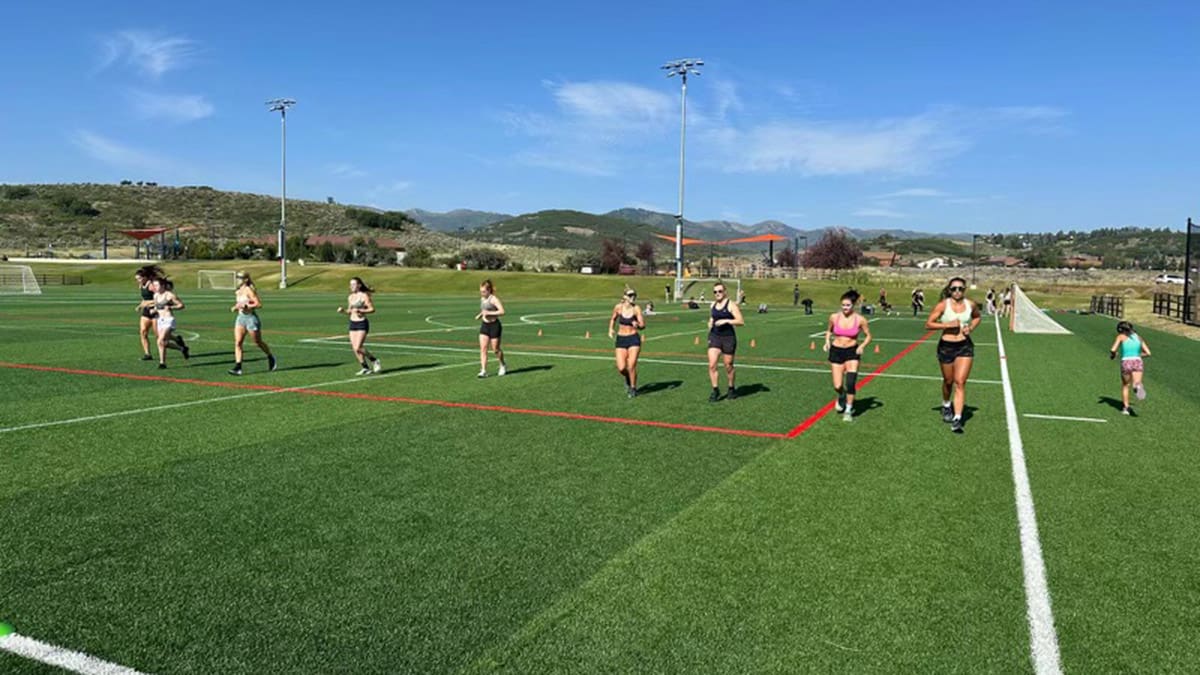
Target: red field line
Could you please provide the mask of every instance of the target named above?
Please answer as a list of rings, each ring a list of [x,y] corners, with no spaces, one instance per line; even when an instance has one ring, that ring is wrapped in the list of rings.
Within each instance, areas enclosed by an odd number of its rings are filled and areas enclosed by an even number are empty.
[[[221,382],[154,375],[144,375],[5,362],[0,362],[0,368],[4,368],[92,376],[141,381],[154,381],[202,386],[271,391],[346,399],[401,403],[449,408],[456,408],[608,423],[740,436],[780,439],[786,438],[785,434],[752,430],[736,429],[628,418],[618,418],[560,411],[518,408],[514,407],[395,396],[385,396],[348,392],[327,391],[297,387]]]
[[[930,337],[936,331],[929,331],[920,338],[907,346],[902,350],[883,364],[878,367],[864,378],[858,387],[864,387],[868,384],[879,374],[885,371]],[[836,406],[836,399],[830,401],[812,415],[800,423],[786,434],[786,438],[796,438],[822,418]]]

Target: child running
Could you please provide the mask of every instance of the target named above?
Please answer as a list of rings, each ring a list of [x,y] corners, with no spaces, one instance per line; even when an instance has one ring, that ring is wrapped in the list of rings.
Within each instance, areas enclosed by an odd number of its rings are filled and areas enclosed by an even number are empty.
[[[502,326],[499,317],[505,314],[503,303],[494,293],[494,285],[490,279],[485,279],[480,286],[480,311],[474,318],[481,321],[479,336],[481,370],[478,375],[479,379],[487,377],[488,348],[492,348],[500,364],[497,375],[504,376],[507,371],[501,344]]]
[[[710,307],[709,331],[707,345],[709,372],[712,389],[708,401],[713,404],[721,399],[718,384],[718,361],[723,359],[728,389],[726,398],[730,400],[736,399],[734,358],[736,353],[737,341],[735,327],[744,325],[744,319],[739,307],[727,297],[725,285],[719,281],[713,287],[714,301]]]
[[[339,306],[336,312],[348,314],[349,322],[348,331],[350,343],[355,357],[361,368],[357,374],[362,375],[382,372],[381,361],[365,348],[365,343],[369,330],[369,320],[366,315],[375,313],[372,296],[373,290],[359,277],[353,277],[349,283],[350,291],[345,308]]]
[[[1110,350],[1110,359],[1116,359],[1119,352],[1122,389],[1122,415],[1134,415],[1130,406],[1129,397],[1131,385],[1137,399],[1144,400],[1146,396],[1143,380],[1144,369],[1143,358],[1151,355],[1148,345],[1134,330],[1129,321],[1119,321],[1116,328],[1117,335]]]
[[[173,284],[169,279],[160,276],[152,282],[150,287],[153,292],[153,297],[148,303],[156,312],[156,331],[159,356],[159,369],[167,369],[165,353],[167,349],[176,349],[181,351],[186,361],[190,356],[190,350],[174,332],[176,325],[174,312],[182,310],[186,307],[173,291]]]
[[[640,330],[644,330],[645,323],[642,311],[636,302],[637,294],[635,290],[626,288],[622,299],[613,309],[608,328],[608,335],[610,339],[614,337],[615,326],[615,351],[616,369],[624,376],[627,396],[631,398],[637,397],[637,362],[641,346]]]
[[[941,330],[942,334],[937,347],[937,356],[943,377],[941,410],[943,421],[951,424],[951,432],[964,433],[962,418],[965,401],[965,388],[973,363],[973,342],[969,336],[981,321],[980,308],[965,296],[966,283],[963,277],[950,278],[946,297],[937,303],[925,324],[926,330]]]
[[[829,355],[833,385],[838,397],[836,408],[837,412],[843,414],[843,421],[852,421],[858,371],[862,354],[872,339],[867,319],[853,310],[860,293],[851,289],[841,296],[841,311],[830,315],[823,348]],[[860,343],[857,338],[861,332],[866,338]]]
[[[235,292],[235,304],[230,310],[237,313],[234,329],[235,347],[235,363],[229,374],[239,376],[243,374],[242,366],[243,360],[243,345],[247,332],[251,334],[255,343],[267,356],[269,371],[276,371],[277,362],[261,335],[261,321],[257,314],[257,309],[263,305],[250,275],[242,270],[235,274],[238,286]]]

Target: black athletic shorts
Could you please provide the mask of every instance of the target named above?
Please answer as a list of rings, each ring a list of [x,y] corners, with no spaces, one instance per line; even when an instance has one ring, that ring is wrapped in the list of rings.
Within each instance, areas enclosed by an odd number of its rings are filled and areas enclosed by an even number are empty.
[[[849,347],[843,347],[831,346],[829,352],[828,359],[830,363],[839,364],[843,364],[849,361],[857,361],[861,360],[861,356],[857,354],[857,345]]]
[[[737,342],[736,334],[721,335],[716,333],[710,332],[708,336],[708,340],[707,345],[709,349],[719,349],[722,354],[731,355],[736,354]]]
[[[964,340],[959,342],[950,342],[943,339],[939,340],[937,348],[937,358],[940,363],[945,364],[951,364],[958,358],[962,357],[969,358],[973,358],[974,354],[972,341],[969,337]]]
[[[369,319],[364,319],[360,321],[356,321],[350,320],[348,330],[352,332],[358,331],[369,332]]]
[[[480,328],[479,332],[481,335],[485,335],[490,339],[495,340],[501,338],[502,330],[501,322],[498,320],[493,322],[482,322]]]
[[[157,319],[157,311],[152,307],[149,306],[141,308],[141,316],[148,319]]]
[[[640,334],[635,333],[630,335],[617,335],[615,343],[615,348],[620,349],[627,349],[631,347],[641,347],[641,339]]]

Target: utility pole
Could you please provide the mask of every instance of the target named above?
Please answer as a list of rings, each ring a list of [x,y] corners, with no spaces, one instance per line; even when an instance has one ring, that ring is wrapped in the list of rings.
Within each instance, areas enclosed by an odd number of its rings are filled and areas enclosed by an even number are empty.
[[[278,252],[280,263],[280,289],[287,289],[286,235],[286,113],[288,109],[296,104],[295,100],[284,98],[269,100],[266,104],[270,112],[281,112],[282,151],[281,162],[281,216],[278,234]]]
[[[682,231],[684,207],[685,161],[687,79],[689,74],[700,75],[699,67],[703,66],[703,60],[696,58],[673,60],[660,68],[667,71],[668,78],[678,75],[681,77],[681,122],[679,188],[678,195],[679,206],[676,218],[675,256],[676,260],[676,269],[675,292],[677,297],[681,287],[683,258],[682,253]]]

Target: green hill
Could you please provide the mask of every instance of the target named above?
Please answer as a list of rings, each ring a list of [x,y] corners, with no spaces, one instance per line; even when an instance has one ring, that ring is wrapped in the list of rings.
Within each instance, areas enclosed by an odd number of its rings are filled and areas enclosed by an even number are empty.
[[[60,184],[52,185],[0,185],[0,250],[42,250],[52,243],[55,249],[97,248],[106,228],[113,244],[120,242],[119,230],[156,227],[181,228],[181,236],[223,242],[271,237],[278,229],[280,210],[279,197],[217,190],[205,186],[177,187],[150,185]],[[404,213],[382,212],[337,204],[288,199],[288,234],[357,236],[394,239],[406,246],[423,245],[435,250],[453,251],[459,242],[443,234],[429,231]]]

